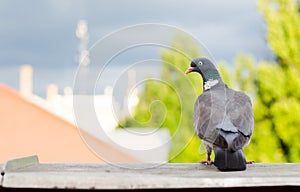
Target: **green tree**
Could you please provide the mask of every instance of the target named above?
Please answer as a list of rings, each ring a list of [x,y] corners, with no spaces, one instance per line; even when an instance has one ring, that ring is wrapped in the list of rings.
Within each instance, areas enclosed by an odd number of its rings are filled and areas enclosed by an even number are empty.
[[[285,1],[281,0],[259,0],[259,7],[265,18],[267,26],[267,39],[270,46],[277,58],[277,63],[260,63],[257,73],[257,100],[255,108],[258,129],[268,129],[271,135],[266,138],[272,138],[273,146],[269,146],[274,149],[273,157],[270,153],[266,159],[269,161],[282,161],[295,162],[300,160],[300,76],[300,19],[298,11],[299,6],[296,1],[289,0]],[[268,149],[264,151],[268,154]],[[266,144],[268,141],[262,143]]]
[[[300,20],[298,10],[299,5],[295,1],[289,0],[259,0],[259,8],[265,18],[267,29],[267,42],[277,58],[276,62],[269,62],[263,61],[256,63],[251,57],[243,56],[238,56],[235,65],[235,77],[231,82],[237,83],[231,85],[247,92],[252,95],[255,121],[255,131],[250,145],[245,148],[246,155],[249,159],[261,162],[295,162],[300,161],[300,75]],[[230,73],[225,68],[223,73]]]
[[[267,26],[267,40],[271,48],[277,56],[278,60],[278,64],[287,67],[296,65],[300,65],[300,28],[299,26],[300,24],[298,8],[299,6],[296,1],[288,0],[259,0],[258,6],[265,18]]]

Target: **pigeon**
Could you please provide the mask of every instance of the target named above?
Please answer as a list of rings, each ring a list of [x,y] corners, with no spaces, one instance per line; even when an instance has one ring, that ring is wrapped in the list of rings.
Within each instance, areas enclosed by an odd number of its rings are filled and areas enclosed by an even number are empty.
[[[207,156],[206,160],[199,162],[203,164],[213,164],[221,171],[240,171],[246,169],[246,164],[250,164],[253,162],[246,162],[245,156],[243,152],[243,147],[249,144],[254,128],[254,119],[251,100],[245,93],[231,89],[223,82],[217,69],[213,63],[207,58],[197,58],[191,61],[190,67],[186,70],[185,75],[195,71],[202,76],[203,82],[203,92],[197,99],[194,106],[193,121],[195,132],[202,141],[206,149]],[[214,150],[215,158],[213,162],[210,157],[213,149]]]

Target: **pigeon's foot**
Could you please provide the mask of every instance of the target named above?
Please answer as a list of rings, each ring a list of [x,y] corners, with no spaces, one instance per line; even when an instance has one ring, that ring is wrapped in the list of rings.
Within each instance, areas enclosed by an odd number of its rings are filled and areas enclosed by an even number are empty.
[[[246,161],[246,164],[254,164],[256,162],[254,161]]]
[[[212,165],[214,162],[210,160],[203,160],[198,163],[209,165]]]

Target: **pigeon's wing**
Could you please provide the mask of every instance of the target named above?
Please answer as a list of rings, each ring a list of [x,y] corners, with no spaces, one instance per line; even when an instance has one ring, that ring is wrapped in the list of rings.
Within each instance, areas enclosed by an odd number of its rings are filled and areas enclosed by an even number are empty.
[[[254,120],[252,106],[250,98],[245,94],[242,92],[235,92],[232,97],[231,101],[227,107],[227,113],[231,120],[234,126],[242,133],[246,136],[251,136],[254,128]]]
[[[196,101],[194,107],[193,122],[196,133],[200,138],[208,142],[224,148],[226,148],[228,145],[224,138],[219,136],[219,129],[217,129],[217,126],[222,120],[224,113],[219,113],[218,109],[212,104],[213,99],[211,93],[209,92],[205,92],[199,96]],[[215,99],[214,102],[218,102]]]
[[[251,101],[249,97],[245,94],[242,92],[236,92],[236,90],[229,102],[226,110],[229,117],[233,125],[237,128],[240,133],[235,142],[236,147],[234,148],[240,148],[249,143],[251,135],[252,135],[254,128],[254,119]]]
[[[193,121],[194,126],[196,133],[199,137],[203,139],[204,135],[209,123],[209,119],[211,114],[211,99],[210,94],[208,94],[202,93],[197,99],[194,106]]]

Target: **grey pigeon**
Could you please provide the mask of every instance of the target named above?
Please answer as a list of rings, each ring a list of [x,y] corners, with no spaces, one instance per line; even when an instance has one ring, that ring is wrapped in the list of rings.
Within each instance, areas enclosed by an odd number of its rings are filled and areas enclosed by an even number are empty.
[[[197,72],[202,76],[203,82],[203,92],[197,99],[194,106],[193,122],[196,133],[202,140],[206,148],[207,159],[200,162],[204,164],[214,164],[219,170],[224,171],[245,170],[247,163],[243,151],[243,147],[249,143],[254,129],[254,121],[251,100],[245,93],[230,89],[222,80],[214,64],[208,58],[197,58],[192,61],[190,67],[184,73]],[[216,157],[213,163],[210,157],[213,149]]]

